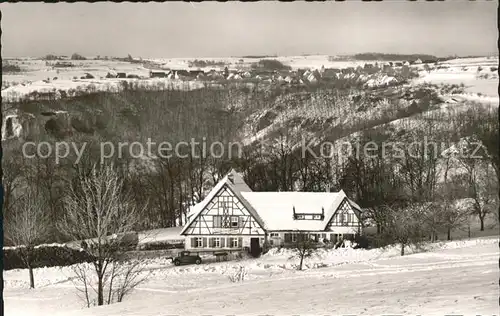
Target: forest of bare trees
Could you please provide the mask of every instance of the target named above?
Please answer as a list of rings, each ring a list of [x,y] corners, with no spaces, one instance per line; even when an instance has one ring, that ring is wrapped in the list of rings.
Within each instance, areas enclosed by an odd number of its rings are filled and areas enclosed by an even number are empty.
[[[314,157],[308,153],[304,156],[294,145],[286,127],[270,137],[265,149],[252,145],[244,147],[242,156],[214,158],[201,156],[202,144],[195,148],[195,155],[187,149],[184,157],[136,159],[126,152],[109,159],[128,199],[127,206],[134,209],[134,220],[129,222],[127,229],[140,230],[183,225],[189,206],[202,200],[206,191],[232,167],[242,172],[251,188],[258,191],[279,190],[321,191],[342,189],[365,209],[366,218],[375,223],[379,236],[387,242],[399,242],[404,246],[407,238],[428,238],[433,240],[443,232],[451,240],[453,231],[464,226],[471,216],[480,222],[483,230],[485,217],[493,213],[498,217],[498,108],[492,109],[471,103],[465,111],[432,111],[423,103],[414,109],[422,109],[410,115],[399,116],[400,110],[393,112],[398,120],[393,123],[379,117],[359,118],[351,134],[338,133],[342,126],[329,126],[322,135],[319,129],[316,138],[360,144],[376,143],[380,149],[387,143],[401,143],[400,148],[389,147],[368,156],[362,152],[343,157]],[[54,142],[62,140],[88,144],[78,165],[73,154],[55,164],[53,157],[22,158],[20,141],[5,142],[3,163],[4,209],[6,233],[17,224],[16,214],[22,210],[37,211],[25,203],[27,191],[34,192],[43,199],[49,222],[43,225],[45,234],[37,235],[37,242],[59,242],[79,238],[95,238],[97,233],[90,231],[84,236],[69,235],[70,229],[62,230],[58,228],[71,213],[67,201],[75,198],[75,191],[85,183],[81,177],[91,175],[99,158],[100,142],[137,141],[145,143],[148,138],[173,142],[186,141],[193,138],[226,143],[241,140],[241,130],[248,115],[272,107],[274,100],[284,93],[294,95],[294,91],[250,91],[228,87],[200,89],[193,91],[145,91],[130,89],[117,94],[103,93],[85,96],[73,102],[52,101],[64,110],[79,111],[79,119],[92,127],[91,131],[76,133],[30,135],[28,140]],[[331,98],[332,115],[348,115],[369,104],[370,99],[351,101],[352,90],[323,90],[311,91],[318,100],[324,94]],[[411,228],[398,227],[402,216],[418,208],[423,214]],[[447,144],[442,148],[414,146],[410,156],[408,144],[426,138],[433,142]],[[467,150],[468,145],[478,158],[454,154],[452,149],[442,156],[444,149],[455,148],[455,152]],[[5,241],[11,244],[29,244],[33,241],[12,238]],[[384,106],[401,109],[404,105],[387,99]],[[464,200],[465,206],[455,206],[457,200]],[[88,104],[95,104],[97,108],[89,111]],[[409,235],[401,237],[400,228]],[[326,116],[322,124],[329,125]],[[483,144],[477,151],[477,143]]]

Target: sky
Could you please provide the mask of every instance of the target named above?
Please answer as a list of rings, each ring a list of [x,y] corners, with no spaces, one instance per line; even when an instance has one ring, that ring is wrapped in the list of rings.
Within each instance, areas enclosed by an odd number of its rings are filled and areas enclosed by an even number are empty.
[[[135,57],[150,58],[198,57],[223,57],[253,55],[290,55],[313,54],[338,55],[370,52],[393,53],[422,53],[440,56],[497,54],[497,1],[476,1],[457,0],[440,2],[390,0],[371,3],[349,0],[344,2],[255,2],[153,3],[14,3],[0,4],[2,15],[2,53],[3,57],[43,56],[47,54],[70,55],[75,52],[87,56],[109,56],[124,57],[130,54]]]

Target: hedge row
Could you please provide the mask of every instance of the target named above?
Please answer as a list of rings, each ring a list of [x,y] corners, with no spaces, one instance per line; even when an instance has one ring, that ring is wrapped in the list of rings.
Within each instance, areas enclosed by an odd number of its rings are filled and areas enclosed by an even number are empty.
[[[86,262],[91,262],[94,260],[93,256],[82,250],[72,248],[60,245],[56,246],[40,246],[35,248],[33,254],[32,266],[35,268],[43,267],[66,266]],[[22,259],[22,254],[23,248],[18,247],[14,248],[3,248],[4,270],[28,268]]]
[[[184,243],[181,243],[177,242],[173,243],[168,241],[155,241],[153,242],[149,242],[141,244],[138,247],[139,250],[160,250],[179,249],[184,249]]]

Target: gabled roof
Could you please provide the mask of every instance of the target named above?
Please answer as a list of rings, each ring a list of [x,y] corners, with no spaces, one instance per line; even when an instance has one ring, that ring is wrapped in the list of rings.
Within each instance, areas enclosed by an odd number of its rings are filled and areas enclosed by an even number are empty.
[[[248,186],[244,181],[241,175],[233,170],[231,170],[225,177],[220,180],[204,199],[203,201],[199,203],[192,207],[188,215],[188,221],[180,233],[183,234],[188,227],[192,224],[214,197],[225,187],[229,188],[245,207],[259,224],[264,228],[264,223],[262,219],[256,211],[252,206],[241,194],[241,190],[244,191],[251,192],[251,190]]]
[[[336,192],[242,192],[243,197],[251,204],[262,218],[265,224],[266,230],[291,230],[320,231],[324,230],[334,213],[346,196],[343,190]],[[304,213],[320,215],[324,209],[324,216],[323,220],[294,220],[293,215],[293,209],[298,214]]]
[[[362,210],[357,204],[348,198],[343,190],[335,192],[253,192],[244,181],[242,176],[232,169],[226,176],[219,181],[206,197],[203,201],[192,207],[188,216],[188,221],[180,233],[183,234],[187,229],[198,217],[209,203],[216,197],[219,192],[225,188],[230,189],[260,225],[263,229],[273,231],[290,231],[294,230],[313,231],[324,231],[344,200],[348,202],[359,218]],[[323,219],[319,220],[310,219],[300,220],[294,219],[294,210],[296,214],[303,214],[324,215]]]

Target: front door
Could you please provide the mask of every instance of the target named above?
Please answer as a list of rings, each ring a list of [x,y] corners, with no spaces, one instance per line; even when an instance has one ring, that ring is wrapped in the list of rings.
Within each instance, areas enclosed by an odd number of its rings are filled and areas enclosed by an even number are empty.
[[[260,255],[261,251],[259,240],[259,238],[251,238],[250,249],[250,253],[251,251],[252,256],[257,257]]]

